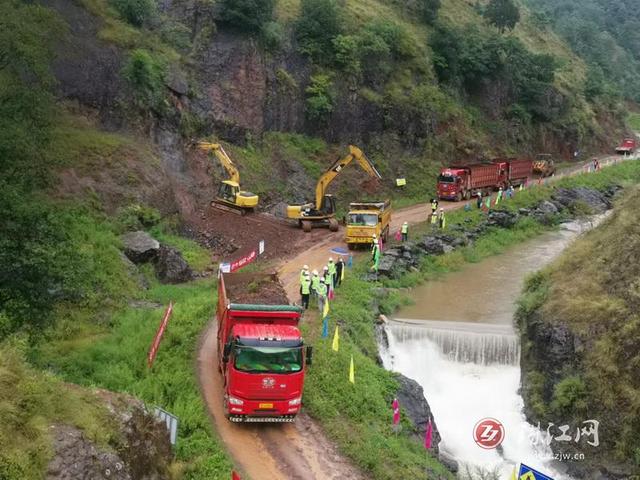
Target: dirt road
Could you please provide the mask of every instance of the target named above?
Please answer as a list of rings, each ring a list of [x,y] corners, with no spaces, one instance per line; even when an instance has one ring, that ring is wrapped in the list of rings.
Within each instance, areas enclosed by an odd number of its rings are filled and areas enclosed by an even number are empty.
[[[203,335],[198,358],[198,373],[201,389],[216,429],[227,447],[243,479],[248,478],[255,480],[334,480],[345,479],[362,480],[366,478],[345,458],[341,455],[317,425],[304,412],[298,416],[294,424],[233,424],[226,419],[222,406],[223,386],[222,376],[217,370],[216,324],[212,321]]]

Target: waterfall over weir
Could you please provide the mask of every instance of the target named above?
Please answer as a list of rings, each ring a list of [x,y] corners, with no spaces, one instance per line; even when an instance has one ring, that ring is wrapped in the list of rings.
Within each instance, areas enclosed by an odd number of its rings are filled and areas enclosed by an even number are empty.
[[[394,319],[386,325],[387,335],[393,335],[399,343],[429,340],[437,346],[441,353],[451,361],[484,365],[519,365],[520,353],[519,341],[511,325],[499,325],[480,323],[445,321],[423,321],[403,319]]]

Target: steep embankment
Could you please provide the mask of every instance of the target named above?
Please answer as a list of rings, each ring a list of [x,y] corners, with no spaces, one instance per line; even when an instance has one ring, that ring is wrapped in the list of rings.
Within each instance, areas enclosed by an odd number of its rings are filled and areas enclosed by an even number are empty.
[[[637,254],[640,243],[640,230],[637,213],[640,206],[640,190],[634,187],[617,206],[612,216],[596,229],[577,241],[552,265],[529,279],[517,315],[522,337],[523,394],[529,419],[542,424],[569,425],[574,436],[576,427],[589,429],[590,423],[582,423],[592,419],[599,421],[598,446],[589,446],[585,442],[597,443],[593,434],[583,438],[582,443],[557,441],[552,444],[555,451],[571,454],[582,451],[585,455],[584,461],[567,463],[577,478],[629,478],[640,473],[640,377],[638,373],[640,362],[640,330],[638,286],[640,271]]]

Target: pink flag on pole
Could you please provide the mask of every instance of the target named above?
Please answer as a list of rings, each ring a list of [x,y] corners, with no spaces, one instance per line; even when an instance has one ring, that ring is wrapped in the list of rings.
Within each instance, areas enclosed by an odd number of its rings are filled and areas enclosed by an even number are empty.
[[[430,449],[432,444],[432,438],[433,432],[431,419],[429,419],[427,426],[427,428],[425,434],[424,446],[426,449]]]
[[[329,300],[333,300],[334,298],[334,292],[333,287],[331,284],[329,287],[328,294],[328,298]]]
[[[392,405],[393,411],[393,425],[397,425],[400,421],[400,409],[399,402],[397,398],[394,398]]]

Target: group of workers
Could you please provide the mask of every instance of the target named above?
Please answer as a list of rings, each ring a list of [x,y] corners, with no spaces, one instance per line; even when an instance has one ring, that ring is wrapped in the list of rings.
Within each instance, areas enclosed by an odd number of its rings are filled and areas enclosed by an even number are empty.
[[[308,265],[304,265],[300,273],[300,291],[302,302],[302,307],[307,310],[312,298],[317,299],[318,308],[322,312],[326,301],[332,290],[340,285],[345,265],[341,255],[336,263],[331,256],[328,262],[323,268],[322,275],[315,268],[311,273]]]

